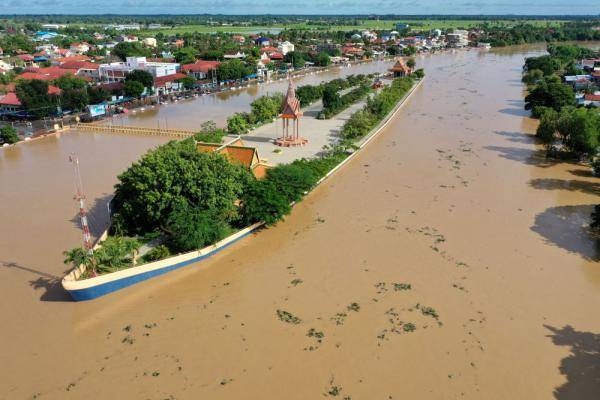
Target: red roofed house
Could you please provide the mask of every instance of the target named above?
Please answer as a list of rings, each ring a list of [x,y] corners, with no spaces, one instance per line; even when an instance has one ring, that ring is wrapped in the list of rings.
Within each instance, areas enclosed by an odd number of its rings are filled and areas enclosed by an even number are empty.
[[[260,53],[262,53],[267,52],[267,53],[271,52],[275,52],[279,51],[278,48],[270,46],[268,46],[260,48]]]
[[[232,38],[232,40],[240,44],[244,44],[245,42],[245,37],[240,35],[234,35]]]
[[[192,64],[185,64],[181,66],[181,71],[189,76],[191,76],[198,80],[206,79],[208,77],[210,70],[216,70],[221,63],[218,61],[213,61],[199,60]]]
[[[17,76],[18,79],[36,79],[49,81],[54,80],[62,76],[70,73],[71,74],[76,75],[78,71],[77,69],[67,69],[55,66],[50,67],[34,69],[23,73]]]
[[[24,62],[25,66],[30,66],[34,65],[34,58],[32,55],[28,54],[20,54],[22,55],[18,55],[17,58]]]
[[[157,91],[159,95],[165,95],[173,92],[179,89],[179,85],[175,84],[177,80],[187,77],[187,74],[179,73],[169,75],[157,77],[154,78],[154,86]]]
[[[60,65],[59,68],[64,69],[72,70],[76,70],[76,75],[90,78],[95,79],[99,79],[99,74],[98,72],[99,68],[99,64],[94,63],[86,61],[68,61]]]
[[[395,78],[399,77],[403,77],[411,74],[412,73],[412,69],[406,65],[405,61],[401,58],[398,58],[395,64],[390,70],[393,74]]]
[[[0,95],[0,115],[4,113],[15,113],[23,110],[22,104],[17,95],[14,91],[10,91],[5,95]],[[59,95],[61,92],[60,88],[50,85],[49,84],[48,90],[48,94],[53,95]],[[14,84],[13,87],[14,90]]]
[[[592,106],[600,107],[600,94],[586,94],[584,97],[584,105],[594,105]]]
[[[284,59],[284,55],[282,53],[276,52],[272,52],[270,53],[269,54],[269,58],[272,60],[278,60],[276,61],[282,60]]]
[[[76,56],[71,56],[59,57],[52,60],[53,65],[60,65],[67,62],[80,61],[90,61],[90,57],[83,55],[74,55]]]
[[[88,52],[90,49],[90,45],[86,42],[82,42],[80,43],[72,43],[70,46],[70,50],[75,53],[78,54],[82,54]]]

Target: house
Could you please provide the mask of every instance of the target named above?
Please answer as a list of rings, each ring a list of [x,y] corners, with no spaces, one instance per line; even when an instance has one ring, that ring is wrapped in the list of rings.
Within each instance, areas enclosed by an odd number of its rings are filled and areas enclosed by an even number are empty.
[[[591,85],[592,75],[566,75],[568,76],[564,76],[564,82],[572,86],[575,90],[581,90]]]
[[[21,102],[14,91],[14,85],[10,91],[4,95],[0,95],[0,115],[7,114],[24,113],[20,116],[25,116],[23,107]],[[49,85],[48,90],[48,94],[53,95],[59,95],[61,92],[61,90],[55,86]]]
[[[32,40],[37,41],[49,41],[54,39],[59,35],[55,32],[39,31],[35,33],[35,38]]]
[[[200,142],[197,143],[197,148],[199,152],[204,152],[208,153],[212,152],[216,152],[225,156],[229,162],[242,165],[249,169],[258,180],[266,176],[267,169],[271,167],[269,164],[260,159],[257,149],[253,147],[246,146],[239,137],[225,144],[208,143]]]
[[[100,65],[92,62],[86,61],[69,61],[62,64],[58,67],[62,69],[75,70],[75,75],[83,77],[87,77],[95,80],[99,79],[99,72],[98,72]]]
[[[180,90],[184,87],[178,82],[181,79],[186,77],[187,75],[180,73],[173,73],[175,74],[166,75],[154,78],[154,87],[158,95],[167,95]]]
[[[117,31],[134,30],[140,30],[141,26],[138,24],[121,24],[117,25],[111,24],[104,27],[105,30],[113,29]]]
[[[233,37],[232,35],[232,40],[240,44],[244,44],[245,42],[245,37],[240,35],[234,35]]]
[[[133,35],[119,35],[115,37],[115,40],[118,42],[130,43],[131,42],[138,42],[138,37]]]
[[[192,64],[185,64],[181,66],[181,71],[189,76],[191,76],[198,80],[202,80],[208,78],[210,73],[218,68],[221,63],[218,61],[213,61],[199,60]]]
[[[281,61],[284,59],[284,55],[282,53],[276,52],[272,52],[270,53],[269,54],[269,59],[275,61]]]
[[[258,45],[262,47],[266,46],[270,46],[270,39],[266,37],[259,37],[255,39],[255,44]]]
[[[176,39],[173,43],[174,46],[179,49],[184,47],[185,43],[183,39]]]
[[[583,100],[583,105],[587,106],[591,106],[600,107],[600,92],[596,92],[596,94],[585,94]]]
[[[142,42],[145,46],[149,47],[154,48],[157,46],[157,41],[156,39],[151,37],[147,37],[142,40]]]
[[[28,80],[35,79],[48,81],[52,81],[59,78],[64,75],[69,74],[75,75],[78,70],[76,69],[68,69],[55,66],[43,68],[27,68],[25,72],[17,76],[18,79],[24,79]]]
[[[284,42],[278,44],[278,48],[277,46],[278,51],[284,55],[285,55],[290,52],[293,52],[295,48],[294,44],[288,41],[284,41]]]
[[[32,55],[28,54],[21,54],[16,57],[23,62],[25,66],[30,66],[34,65],[34,58]]]
[[[73,43],[70,45],[70,49],[72,53],[78,54],[82,54],[86,53],[90,50],[91,46],[86,42],[81,42],[79,43]]]
[[[411,74],[412,73],[412,69],[406,65],[405,61],[401,58],[397,58],[396,62],[394,65],[390,70],[393,74],[394,78],[401,77],[403,77]]]
[[[90,57],[89,56],[81,55],[76,55],[74,56],[62,57],[58,57],[53,59],[52,62],[53,65],[60,65],[69,62],[73,62],[90,61]]]
[[[162,28],[162,24],[154,23],[150,23],[152,24],[148,24],[147,28],[150,29],[160,29]]]

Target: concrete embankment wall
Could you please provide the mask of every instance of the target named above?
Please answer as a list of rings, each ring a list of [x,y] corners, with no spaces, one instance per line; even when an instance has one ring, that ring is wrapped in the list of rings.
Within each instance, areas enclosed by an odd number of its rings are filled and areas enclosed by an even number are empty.
[[[201,249],[171,257],[162,260],[87,279],[77,280],[84,271],[83,266],[76,268],[63,278],[62,285],[76,301],[90,300],[134,284],[202,260],[243,238],[265,224],[260,222],[241,230],[213,245]],[[318,181],[317,186],[336,172],[358,154],[359,150],[363,148],[382,132],[392,119],[421,84],[424,80],[419,80],[399,102],[393,110],[364,138],[359,143],[359,149],[349,156]],[[96,246],[107,237],[109,231],[105,231],[98,241]]]

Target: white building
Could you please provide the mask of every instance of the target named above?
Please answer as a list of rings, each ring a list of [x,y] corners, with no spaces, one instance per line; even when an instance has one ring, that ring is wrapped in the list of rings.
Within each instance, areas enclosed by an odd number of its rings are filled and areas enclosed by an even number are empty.
[[[105,30],[111,29],[115,29],[116,31],[133,30],[140,30],[141,28],[139,24],[123,24],[117,25],[112,24],[105,26]]]
[[[288,41],[284,41],[278,45],[278,50],[284,55],[285,55],[290,52],[293,52],[295,48],[294,44]]]
[[[145,57],[127,57],[126,62],[118,62],[107,64],[101,64],[98,71],[100,80],[110,82],[119,82],[124,80],[127,74],[135,70],[143,70],[148,72],[155,78],[176,74],[179,67],[179,63],[148,62]]]
[[[469,41],[468,40],[468,31],[464,30],[456,30],[452,33],[446,33],[446,40],[450,47],[464,47],[468,46]]]
[[[155,48],[157,45],[157,41],[156,39],[151,37],[147,37],[142,40],[142,42],[145,46]]]

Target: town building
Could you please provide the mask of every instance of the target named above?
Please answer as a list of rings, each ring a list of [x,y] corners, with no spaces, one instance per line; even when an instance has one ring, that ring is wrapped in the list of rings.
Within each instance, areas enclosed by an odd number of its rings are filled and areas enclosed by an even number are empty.
[[[101,64],[98,71],[100,80],[108,82],[116,82],[123,81],[127,74],[135,70],[143,70],[148,72],[155,78],[157,78],[176,74],[179,67],[179,63],[152,62],[148,62],[146,57],[127,57],[125,62],[116,62],[108,64]]]
[[[464,47],[468,46],[469,42],[468,37],[468,31],[464,30],[454,30],[454,32],[446,34],[446,41],[450,47]]]
[[[215,71],[221,63],[218,61],[213,61],[199,60],[192,64],[185,64],[181,66],[181,71],[189,76],[191,76],[197,80],[201,80],[209,78],[216,75],[213,71]]]
[[[149,37],[147,37],[143,39],[142,42],[145,46],[153,48],[157,47],[157,41],[155,38]]]
[[[216,152],[223,155],[232,163],[242,165],[249,169],[257,179],[265,178],[267,170],[271,166],[262,160],[259,156],[257,149],[253,147],[246,146],[239,137],[225,144],[208,143],[200,142],[197,143],[197,148],[199,152]]]
[[[284,42],[278,44],[278,48],[277,46],[278,51],[284,55],[285,55],[290,52],[293,52],[295,48],[294,44],[293,44],[288,41],[284,41]]]

